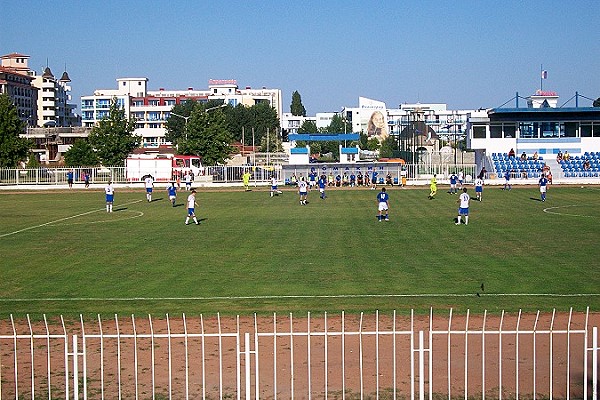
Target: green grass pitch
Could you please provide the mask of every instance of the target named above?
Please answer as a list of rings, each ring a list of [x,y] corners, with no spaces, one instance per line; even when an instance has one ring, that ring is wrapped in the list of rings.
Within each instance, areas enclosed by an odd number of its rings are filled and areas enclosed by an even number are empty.
[[[152,204],[145,201],[145,191],[117,189],[113,214],[104,211],[104,193],[97,190],[0,192],[0,252],[2,260],[0,286],[0,314],[103,314],[133,314],[267,313],[411,310],[463,311],[569,310],[600,309],[600,187],[550,186],[547,202],[541,203],[537,187],[515,188],[509,192],[496,187],[485,187],[483,202],[471,201],[469,225],[456,226],[457,196],[447,194],[442,184],[435,200],[427,200],[428,187],[409,189],[390,188],[390,222],[377,222],[376,191],[361,189],[327,190],[328,198],[321,201],[316,190],[309,194],[309,205],[299,206],[296,192],[290,189],[271,199],[266,187],[244,192],[239,188],[216,190],[200,189],[197,197],[200,226],[184,225],[186,191],[179,192],[177,207],[172,207],[163,188],[156,188]]]

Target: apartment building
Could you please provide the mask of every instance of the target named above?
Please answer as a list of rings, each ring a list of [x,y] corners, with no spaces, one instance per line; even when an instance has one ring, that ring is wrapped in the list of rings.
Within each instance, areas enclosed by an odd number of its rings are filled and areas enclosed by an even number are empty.
[[[208,89],[197,90],[192,87],[182,90],[167,90],[163,88],[156,90],[148,90],[148,78],[117,78],[117,89],[99,89],[89,96],[81,96],[82,122],[84,126],[91,127],[107,115],[110,107],[111,101],[115,99],[129,117],[136,119],[136,128],[135,133],[143,138],[143,146],[152,147],[168,144],[165,138],[166,132],[165,123],[171,116],[172,107],[183,102],[192,100],[206,103],[210,100],[221,100],[234,107],[240,104],[250,106],[265,102],[275,109],[279,118],[282,118],[282,97],[280,89],[270,89],[266,88],[254,89],[250,87],[239,88],[236,80],[228,80],[212,79],[208,81]]]

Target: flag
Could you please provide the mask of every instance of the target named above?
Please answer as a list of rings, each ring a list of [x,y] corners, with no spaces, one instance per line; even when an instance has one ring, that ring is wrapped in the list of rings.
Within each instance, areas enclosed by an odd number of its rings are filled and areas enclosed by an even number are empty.
[[[547,74],[548,76],[547,70],[543,70],[541,73],[541,78],[543,79],[547,79]]]

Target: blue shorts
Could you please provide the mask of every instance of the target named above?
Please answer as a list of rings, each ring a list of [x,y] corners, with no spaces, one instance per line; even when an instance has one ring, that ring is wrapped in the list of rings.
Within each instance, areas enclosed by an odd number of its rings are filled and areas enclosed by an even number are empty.
[[[276,191],[278,187],[277,185],[273,186],[271,188],[272,191]]]
[[[146,192],[148,193],[152,193],[153,189],[154,188],[146,188]]]
[[[458,214],[461,215],[468,216],[469,213],[469,209],[467,208],[459,208],[458,210]]]
[[[107,194],[106,197],[106,202],[108,203],[112,203],[114,199],[114,195],[110,194]]]
[[[477,193],[481,193],[483,189],[483,187],[481,186],[476,186],[475,188],[475,192]]]
[[[188,216],[192,216],[195,215],[194,210],[196,209],[192,208],[188,208]]]

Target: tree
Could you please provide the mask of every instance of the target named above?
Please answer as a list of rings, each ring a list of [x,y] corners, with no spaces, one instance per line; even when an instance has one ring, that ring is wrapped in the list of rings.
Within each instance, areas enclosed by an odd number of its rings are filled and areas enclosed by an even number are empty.
[[[335,114],[332,119],[327,129],[328,133],[352,133],[352,128],[351,124],[344,120],[339,114]]]
[[[0,97],[0,167],[11,168],[17,167],[18,163],[26,159],[32,144],[29,140],[20,137],[20,134],[25,133],[25,125],[18,115],[17,108],[13,105],[11,100],[7,94],[2,94]]]
[[[185,135],[186,123],[197,102],[193,100],[188,100],[173,106],[170,112],[170,116],[165,124],[166,130],[165,139],[171,142],[176,147],[178,146],[179,142],[185,139]]]
[[[195,103],[188,120],[185,132],[185,137],[178,140],[179,147],[178,148],[180,153],[186,155],[194,155],[201,156],[205,165],[214,165],[220,163],[224,163],[229,157],[233,150],[231,144],[233,139],[227,127],[224,112],[220,109],[213,110],[207,112],[205,106],[199,103]]]
[[[386,139],[381,142],[379,157],[382,158],[390,158],[394,157],[395,153],[398,149],[397,143],[395,139],[391,136],[388,136]]]
[[[283,150],[282,141],[278,134],[276,130],[273,131],[269,130],[268,134],[265,134],[261,139],[261,146],[260,150],[263,152],[282,152]]]
[[[119,166],[124,165],[125,160],[130,153],[141,144],[141,137],[133,134],[135,127],[135,120],[131,120],[126,117],[124,109],[120,106],[115,98],[111,103],[108,116],[99,121],[98,125],[93,127],[92,131],[89,136],[89,141],[95,150],[98,157],[102,164],[106,165]]]
[[[99,159],[89,141],[85,139],[80,139],[76,141],[64,155],[65,163],[68,166],[74,167],[77,166],[94,166],[99,163]]]
[[[593,101],[593,107],[600,107],[600,97],[598,98],[597,99]]]
[[[291,114],[294,116],[301,116],[305,117],[306,115],[306,110],[302,103],[301,96],[298,91],[294,91],[292,94],[292,99],[290,109]]]

